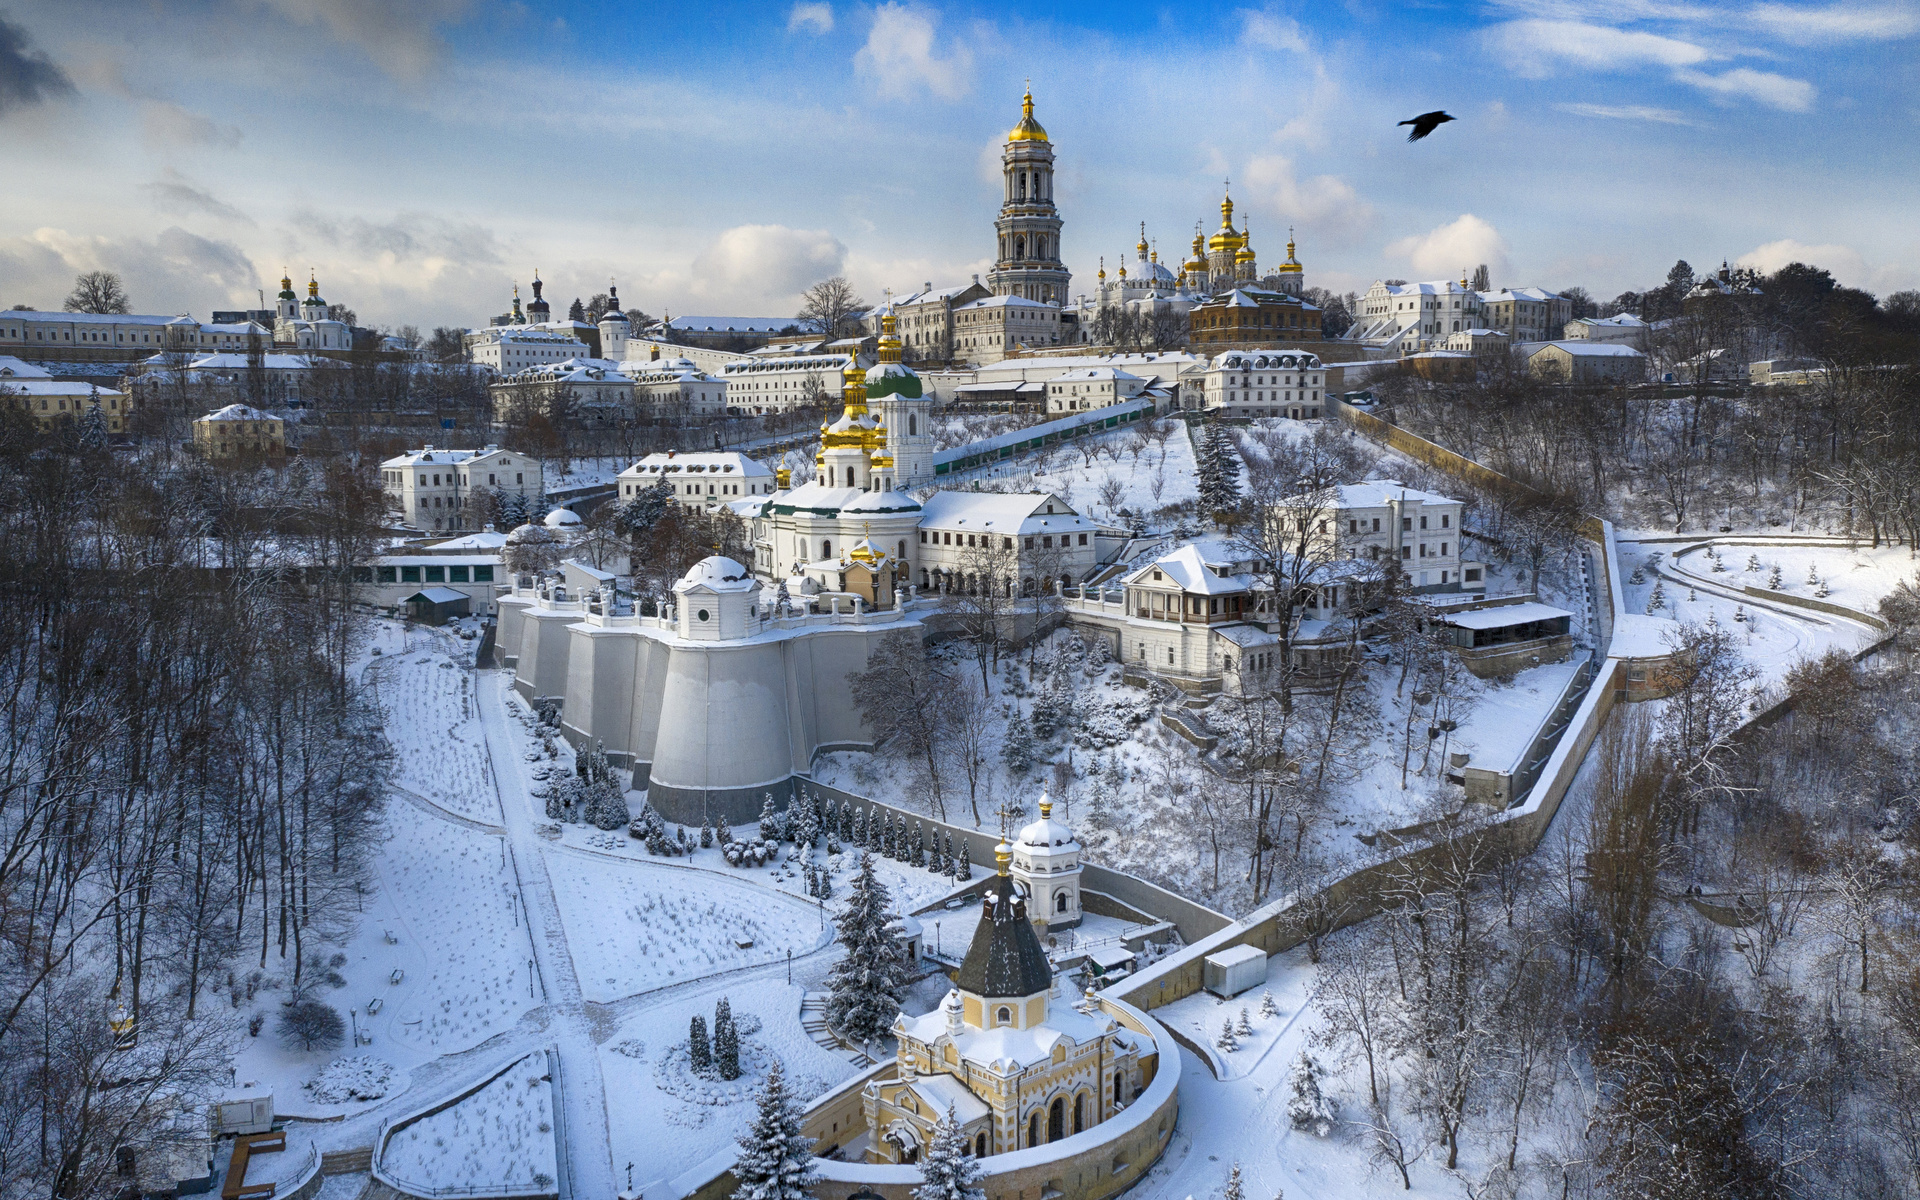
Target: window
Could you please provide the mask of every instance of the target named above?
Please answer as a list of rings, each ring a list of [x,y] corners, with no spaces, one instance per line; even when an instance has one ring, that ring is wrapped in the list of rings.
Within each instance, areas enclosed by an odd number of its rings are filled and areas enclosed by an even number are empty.
[[[996,1025],[1005,1025],[1011,1023],[1011,1009],[1007,1006],[1000,1006],[996,1012]]]
[[[473,582],[484,582],[491,583],[494,579],[494,567],[490,565],[477,565],[472,568]]]
[[[1081,546],[1086,546],[1088,543],[1088,535],[1084,533],[1078,534],[1078,540],[1077,544]]]
[[[464,565],[455,565],[447,568],[449,582],[469,582],[469,567]]]
[[[425,569],[425,582],[434,583],[445,583],[445,568],[441,566],[429,566]]]
[[[1401,522],[1401,528],[1403,532],[1408,532],[1412,531],[1412,517],[1402,517]]]
[[[416,583],[420,581],[420,568],[416,566],[401,566],[400,573],[402,582]]]
[[[928,540],[928,532],[923,530],[919,534],[919,539],[922,544],[927,544]]]
[[[1450,514],[1441,514],[1441,528],[1444,529],[1450,528]]]
[[[396,568],[391,566],[382,566],[377,568],[378,581],[382,583],[392,583],[396,581]]]

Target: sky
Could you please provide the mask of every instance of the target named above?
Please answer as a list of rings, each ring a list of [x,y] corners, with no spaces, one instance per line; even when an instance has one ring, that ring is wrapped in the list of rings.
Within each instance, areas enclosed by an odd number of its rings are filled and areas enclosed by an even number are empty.
[[[1496,286],[1584,287],[1600,298],[1661,282],[1672,264],[1813,262],[1876,294],[1920,286],[1920,0],[1727,4],[1662,0],[1209,4],[1062,3],[977,6],[915,2],[655,5],[479,3],[472,0],[0,0],[0,304],[57,308],[77,272],[104,267],[123,275],[137,312],[256,307],[286,271],[373,326],[481,325],[538,271],[557,312],[617,280],[624,304],[654,313],[781,317],[817,279],[844,272],[867,299],[963,281],[991,266],[1001,147],[1027,80],[1057,153],[1063,249],[1079,295],[1138,242],[1141,221],[1165,261],[1178,264],[1199,221],[1212,232],[1227,184],[1264,263],[1279,262],[1291,227],[1311,285],[1362,291],[1376,277],[1443,278],[1487,262]],[[1458,118],[1416,144],[1395,123],[1436,108]]]

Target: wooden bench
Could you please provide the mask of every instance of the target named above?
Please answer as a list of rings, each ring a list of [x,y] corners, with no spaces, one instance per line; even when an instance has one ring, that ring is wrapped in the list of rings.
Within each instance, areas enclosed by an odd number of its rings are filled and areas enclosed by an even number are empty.
[[[286,1147],[286,1136],[283,1130],[265,1133],[239,1135],[235,1137],[229,1166],[221,1194],[223,1200],[263,1200],[274,1195],[277,1186],[271,1182],[247,1186],[244,1182],[248,1163],[252,1154],[283,1151]]]

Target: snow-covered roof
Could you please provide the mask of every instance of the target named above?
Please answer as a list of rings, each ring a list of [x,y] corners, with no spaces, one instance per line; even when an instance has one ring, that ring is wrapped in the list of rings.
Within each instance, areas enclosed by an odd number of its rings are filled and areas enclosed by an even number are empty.
[[[1230,624],[1213,626],[1213,633],[1242,649],[1247,649],[1277,644],[1279,640],[1278,635],[1270,632],[1259,626],[1248,624]]]
[[[1617,343],[1609,343],[1580,340],[1565,340],[1544,343],[1534,353],[1540,353],[1552,348],[1558,348],[1575,357],[1598,357],[1645,358],[1644,354],[1635,348]]]
[[[421,590],[406,598],[406,602],[423,599],[434,604],[442,604],[470,600],[469,596],[465,593],[445,587],[429,587]]]
[[[1481,292],[1479,296],[1483,303],[1493,303],[1514,300],[1522,300],[1538,302],[1562,299],[1558,295],[1537,287],[1521,287],[1519,288],[1502,288],[1496,291]]]
[[[744,334],[773,334],[796,328],[800,322],[793,317],[771,318],[765,317],[759,318],[708,316],[679,316],[663,322],[666,328],[688,332],[726,332]]]
[[[1506,628],[1556,618],[1569,618],[1573,615],[1568,611],[1541,603],[1529,601],[1515,604],[1494,606],[1457,613],[1442,612],[1436,615],[1441,623],[1464,629],[1477,630]]]
[[[1073,370],[1056,377],[1049,382],[1058,383],[1089,382],[1144,382],[1141,377],[1121,369],[1110,367],[1092,367]]]
[[[474,551],[497,550],[506,545],[507,535],[498,531],[486,530],[432,543],[432,548],[438,551]]]
[[[1338,485],[1333,489],[1332,504],[1340,509],[1385,507],[1393,500],[1402,500],[1422,504],[1456,504],[1458,500],[1407,486],[1396,480],[1365,480],[1359,483]],[[1322,498],[1307,493],[1287,498],[1284,504],[1294,506],[1315,505],[1323,502]]]
[[[1040,531],[1057,532],[1092,530],[1095,524],[1073,511],[1065,502],[1048,493],[996,493],[941,490],[929,497],[922,506],[922,527],[987,531],[1009,534]],[[1050,503],[1058,510],[1050,514],[1044,510]]]
[[[1016,844],[1024,848],[1045,850],[1051,852],[1079,849],[1071,828],[1062,822],[1056,821],[1043,811],[1043,815],[1020,829],[1015,836]],[[1051,805],[1046,802],[1043,793],[1042,810],[1050,810]]]
[[[1221,574],[1220,570],[1232,566],[1232,560],[1209,562],[1203,546],[1191,542],[1137,570],[1126,578],[1127,584],[1156,582],[1152,573],[1158,570],[1169,581],[1186,592],[1207,595],[1227,594],[1247,591],[1252,587],[1253,577],[1249,574]]]
[[[758,586],[750,571],[736,560],[720,555],[712,555],[695,564],[678,583],[677,588],[703,588],[718,592],[740,592],[749,591]]]
[[[199,420],[211,422],[218,421],[269,421],[281,419],[271,414],[243,404],[231,404],[206,415]]]
[[[501,452],[501,447],[489,445],[479,449],[451,449],[427,445],[418,450],[410,451],[383,461],[380,465],[384,467],[401,468],[425,464],[442,465],[455,465]],[[523,455],[524,459],[530,464],[535,460]]]
[[[828,486],[814,480],[771,498],[773,512],[787,512],[800,510],[827,515],[850,512],[862,512],[878,514],[913,512],[922,511],[922,505],[910,495],[897,490],[878,492],[865,489]]]
[[[13,356],[0,355],[0,378],[49,378],[52,374],[43,368]]]
[[[775,473],[763,464],[739,452],[729,451],[710,452],[658,452],[648,455],[620,473],[619,478],[635,480],[648,475],[654,479],[667,474],[693,474],[749,478],[770,477]]]
[[[79,381],[30,378],[0,378],[0,391],[17,395],[58,397],[56,396],[86,396],[97,395],[103,398],[121,395],[117,390]]]
[[[823,387],[827,382],[829,374],[836,377],[848,366],[849,356],[842,354],[769,355],[762,357],[724,363],[721,368],[725,375],[802,374],[821,374]]]
[[[1032,300],[1022,297],[1006,295],[986,297],[959,306],[955,311],[963,311],[971,309],[1011,308],[1057,309],[1055,305]]]
[[[573,358],[557,362],[529,367],[507,376],[507,382],[514,383],[544,382],[578,384],[602,384],[617,385],[631,382],[629,377],[617,370],[609,368],[600,360]]]
[[[1416,282],[1397,284],[1381,284],[1388,295],[1399,297],[1419,295],[1452,295],[1469,293],[1472,289],[1458,281],[1446,280],[1444,281]]]
[[[1277,351],[1254,352],[1235,351],[1218,355],[1210,365],[1215,370],[1260,370],[1269,369],[1292,370],[1319,370],[1323,366],[1317,356],[1310,353]]]
[[[575,512],[564,507],[556,507],[547,513],[543,520],[543,524],[548,528],[555,529],[576,526],[582,524],[582,518]]]
[[[908,1087],[923,1101],[923,1109],[943,1116],[951,1110],[956,1121],[963,1126],[986,1117],[991,1113],[989,1107],[950,1074],[918,1075]]]
[[[29,323],[70,323],[86,325],[123,325],[168,326],[183,322],[198,326],[191,317],[185,315],[131,314],[96,314],[59,311],[11,310],[0,314],[0,319],[8,321],[16,320]]]
[[[1267,955],[1259,947],[1245,944],[1226,948],[1206,956],[1206,963],[1225,968],[1236,966],[1242,963],[1265,959]]]
[[[1643,329],[1650,327],[1647,322],[1635,315],[1627,313],[1622,313],[1614,316],[1577,318],[1574,323],[1600,327]]]
[[[1623,658],[1658,658],[1672,655],[1681,644],[1681,624],[1671,619],[1642,614],[1623,613],[1616,616],[1609,646],[1609,656]]]
[[[303,355],[275,353],[262,354],[260,364],[263,368],[273,370],[342,369],[346,365],[331,359],[312,359]],[[223,352],[205,355],[190,362],[187,368],[193,370],[242,370],[254,365],[247,354],[239,352]],[[164,359],[165,355],[157,355],[145,360],[149,362]]]

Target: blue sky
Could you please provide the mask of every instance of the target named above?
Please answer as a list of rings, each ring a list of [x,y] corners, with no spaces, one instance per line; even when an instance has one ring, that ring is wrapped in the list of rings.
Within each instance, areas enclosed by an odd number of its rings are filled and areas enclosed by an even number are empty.
[[[1027,77],[1058,151],[1064,249],[1079,292],[1137,240],[1141,220],[1167,260],[1180,258],[1198,220],[1213,228],[1227,177],[1263,260],[1278,260],[1293,225],[1311,283],[1359,290],[1376,277],[1434,278],[1488,261],[1497,283],[1587,287],[1601,297],[1660,280],[1676,257],[1703,266],[1727,258],[1769,268],[1800,257],[1878,293],[1919,285],[1920,2],[1865,0],[1851,4],[1505,0],[1476,4],[911,4],[499,5],[460,0],[154,0],[30,5],[0,0],[0,154],[11,169],[0,216],[0,302],[56,306],[76,270],[119,269],[141,310],[208,312],[317,269],[327,297],[376,324],[473,324],[500,310],[537,267],[560,304],[619,279],[623,300],[655,313],[785,314],[812,280],[844,270],[869,298],[987,269],[1001,144]],[[1412,146],[1394,122],[1439,107],[1460,119]]]

